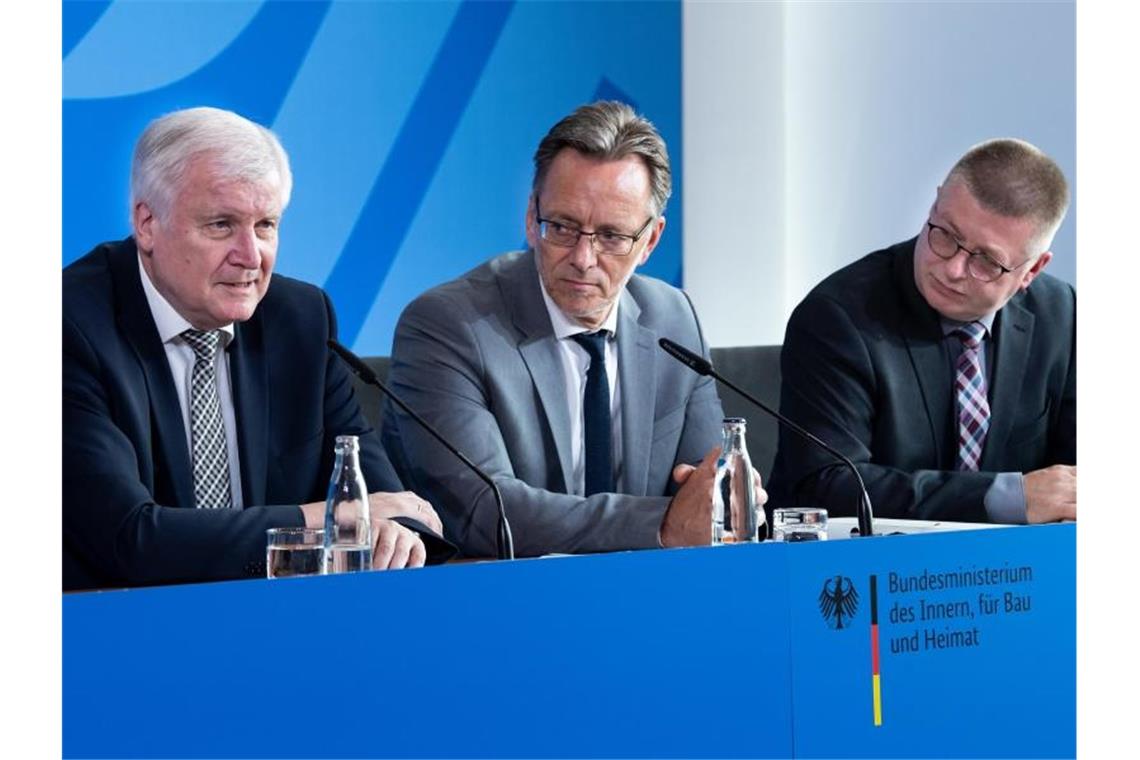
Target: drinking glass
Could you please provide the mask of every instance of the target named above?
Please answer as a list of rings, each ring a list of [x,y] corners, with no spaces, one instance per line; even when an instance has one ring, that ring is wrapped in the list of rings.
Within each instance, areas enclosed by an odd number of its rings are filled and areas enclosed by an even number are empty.
[[[817,508],[780,508],[773,511],[773,540],[790,542],[827,540],[827,526],[828,514],[825,509]]]
[[[278,578],[295,576],[318,575],[323,572],[324,560],[324,530],[316,528],[290,527],[267,529],[267,578]]]

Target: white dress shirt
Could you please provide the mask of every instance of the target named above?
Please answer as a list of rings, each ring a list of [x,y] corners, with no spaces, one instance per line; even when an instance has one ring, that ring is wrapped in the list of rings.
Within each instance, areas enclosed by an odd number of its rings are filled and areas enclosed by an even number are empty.
[[[190,392],[192,371],[196,358],[193,348],[182,338],[181,333],[194,327],[177,312],[155,287],[142,264],[140,254],[139,269],[143,289],[169,364],[181,410],[188,450],[192,459],[193,448],[190,413]],[[236,430],[236,423],[229,367],[229,357],[225,350],[234,337],[234,325],[230,324],[220,329],[222,334],[217,347],[225,361],[215,361],[215,373],[226,438],[232,506],[239,509],[243,507]]]
[[[590,363],[589,353],[570,337],[591,331],[567,317],[550,297],[540,277],[540,287],[558,345],[567,391],[567,404],[571,428],[572,482],[567,484],[570,494],[585,495],[584,429],[584,399],[586,379]],[[621,385],[619,380],[616,339],[616,330],[619,302],[615,302],[614,307],[600,328],[610,332],[606,345],[605,359],[610,395],[612,446],[615,485],[620,491],[624,484],[622,460],[620,399]]]

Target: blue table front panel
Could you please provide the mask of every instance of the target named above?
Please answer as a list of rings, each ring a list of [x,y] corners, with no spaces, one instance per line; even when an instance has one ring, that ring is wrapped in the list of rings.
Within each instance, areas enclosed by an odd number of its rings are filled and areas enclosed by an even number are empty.
[[[689,756],[786,757],[792,754],[789,649],[784,546],[765,545],[619,554],[440,567],[414,571],[268,581],[249,581],[74,595],[64,597],[64,756],[194,757],[492,757]]]

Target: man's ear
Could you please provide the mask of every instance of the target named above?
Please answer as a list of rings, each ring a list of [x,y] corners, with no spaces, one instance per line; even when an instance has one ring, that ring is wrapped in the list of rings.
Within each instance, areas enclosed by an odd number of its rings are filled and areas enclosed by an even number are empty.
[[[1039,255],[1030,268],[1025,272],[1019,285],[1019,290],[1024,290],[1028,288],[1031,283],[1047,266],[1053,256],[1052,251],[1046,251]]]
[[[656,247],[660,240],[666,223],[665,216],[660,216],[651,226],[650,230],[647,232],[649,239],[644,251],[641,256],[638,262],[638,266],[644,265],[648,259],[651,253]]]
[[[157,222],[154,213],[147,203],[139,201],[132,210],[132,228],[134,237],[139,250],[148,253],[153,250],[154,226]]]

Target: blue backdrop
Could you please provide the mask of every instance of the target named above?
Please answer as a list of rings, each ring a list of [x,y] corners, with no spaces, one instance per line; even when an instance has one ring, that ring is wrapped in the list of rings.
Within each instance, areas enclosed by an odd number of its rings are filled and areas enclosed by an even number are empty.
[[[494,254],[522,245],[533,150],[548,127],[579,104],[602,97],[626,100],[655,122],[669,145],[677,190],[670,203],[666,236],[642,272],[681,284],[681,11],[680,2],[465,2],[63,2],[63,264],[71,262],[100,242],[128,235],[128,167],[134,141],[149,120],[175,109],[206,104],[228,108],[275,129],[290,154],[295,178],[293,198],[284,220],[277,271],[325,286],[337,306],[342,340],[363,354],[388,354],[397,315],[415,295],[470,268]]]

